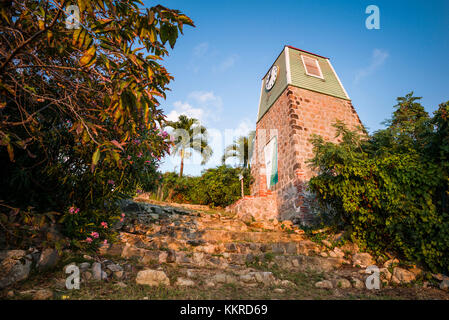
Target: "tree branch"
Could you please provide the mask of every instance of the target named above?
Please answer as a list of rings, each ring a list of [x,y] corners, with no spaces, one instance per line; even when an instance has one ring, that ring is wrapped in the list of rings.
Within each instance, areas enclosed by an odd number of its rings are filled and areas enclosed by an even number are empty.
[[[0,66],[0,72],[2,71],[15,55],[27,45],[33,41],[40,35],[48,30],[53,27],[60,15],[63,10],[61,8],[57,8],[59,9],[57,13],[50,24],[50,25],[44,27],[44,29],[40,30],[28,39],[20,44],[6,59],[4,63]],[[65,0],[64,0],[61,7],[63,7],[65,3]]]

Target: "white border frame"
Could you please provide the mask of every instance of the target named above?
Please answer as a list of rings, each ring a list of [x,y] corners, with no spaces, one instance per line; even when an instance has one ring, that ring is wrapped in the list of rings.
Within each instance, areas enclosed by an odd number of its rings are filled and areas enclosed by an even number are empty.
[[[291,80],[291,75],[290,62],[289,47],[286,46],[284,49],[285,60],[286,64],[286,73],[287,83],[288,85],[292,83]]]
[[[321,68],[319,64],[318,59],[308,56],[301,54],[301,57],[305,71],[307,75],[315,77],[321,79],[325,80],[324,79]],[[304,59],[304,57],[306,57],[315,61],[316,65],[317,66],[320,73],[320,76],[319,76],[312,74],[308,73],[308,72]]]

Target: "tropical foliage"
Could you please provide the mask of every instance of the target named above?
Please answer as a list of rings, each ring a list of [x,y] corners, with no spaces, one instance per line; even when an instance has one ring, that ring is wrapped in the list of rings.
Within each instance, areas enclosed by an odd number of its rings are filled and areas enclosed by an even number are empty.
[[[164,125],[164,115],[159,107],[159,99],[165,97],[165,92],[172,77],[159,62],[168,54],[167,42],[172,49],[185,24],[193,26],[192,20],[180,12],[159,5],[142,10],[142,2],[135,0],[80,0],[76,2],[80,11],[79,29],[68,29],[66,25],[67,14],[64,10],[69,3],[62,0],[11,1],[0,7],[1,32],[0,67],[0,226],[7,235],[5,240],[10,244],[34,239],[28,234],[43,230],[47,226],[62,223],[62,231],[72,239],[72,244],[83,246],[105,240],[112,224],[122,218],[115,200],[135,192],[137,187],[151,188],[157,176],[156,170],[159,159],[168,152],[170,144],[166,133],[160,130]]]
[[[315,137],[313,141],[315,154],[311,164],[320,174],[310,180],[310,187],[318,197],[327,218],[332,218],[334,223],[347,229],[353,240],[357,241],[361,247],[378,254],[386,252],[395,253],[410,261],[417,261],[426,265],[433,270],[448,272],[449,266],[449,102],[442,103],[431,118],[419,102],[419,98],[410,93],[404,97],[399,98],[392,119],[386,122],[387,128],[368,135],[347,129],[342,123],[336,123],[337,136],[343,141],[339,144],[326,142],[320,137]],[[325,211],[329,207],[334,209]]]
[[[184,159],[191,157],[193,151],[200,152],[202,159],[201,164],[204,165],[209,160],[212,155],[212,150],[208,143],[207,130],[204,126],[200,125],[198,120],[194,118],[190,118],[184,115],[180,115],[177,121],[173,121],[167,122],[167,126],[174,129],[173,135],[175,147],[174,148],[173,153],[180,156],[180,171],[179,176],[183,177]]]
[[[222,160],[224,164],[228,158],[237,158],[240,164],[244,168],[249,168],[249,162],[251,158],[253,150],[255,138],[255,131],[251,131],[247,136],[241,136],[236,139],[233,143],[225,148],[224,154]]]
[[[174,173],[165,173],[158,186],[158,191],[154,193],[154,197],[160,200],[168,200],[183,203],[189,203],[206,205],[222,207],[226,207],[241,198],[241,184],[238,176],[243,172],[240,168],[233,168],[223,165],[216,168],[207,169],[198,177],[185,176],[181,177]],[[251,179],[249,170],[243,170],[244,182],[244,193],[249,195],[249,187]]]

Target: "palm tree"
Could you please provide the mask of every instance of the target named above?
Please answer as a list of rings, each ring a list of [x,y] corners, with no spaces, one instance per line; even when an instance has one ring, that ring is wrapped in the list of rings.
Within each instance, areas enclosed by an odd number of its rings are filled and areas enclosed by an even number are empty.
[[[210,158],[212,154],[212,150],[208,144],[207,137],[207,130],[204,126],[200,125],[198,119],[190,118],[184,115],[180,115],[177,121],[169,121],[166,125],[174,129],[175,142],[174,153],[179,155],[181,157],[180,172],[179,176],[182,178],[184,166],[184,159],[190,157],[192,153],[189,150],[200,152],[202,157],[202,161],[201,164],[204,165]]]
[[[229,158],[237,158],[244,169],[249,167],[249,161],[252,155],[255,136],[255,131],[250,131],[248,136],[241,136],[236,139],[232,144],[226,147],[222,160],[223,164]]]

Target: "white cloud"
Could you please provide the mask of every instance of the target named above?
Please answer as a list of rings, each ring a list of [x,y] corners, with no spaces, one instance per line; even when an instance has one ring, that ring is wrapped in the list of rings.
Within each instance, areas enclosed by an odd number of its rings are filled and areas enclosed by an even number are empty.
[[[255,130],[255,123],[254,123],[247,119],[242,119],[244,120],[241,120],[237,127],[229,129],[224,130],[223,135],[224,133],[224,142],[225,146],[229,145],[233,143],[235,139],[241,136],[246,136],[248,135],[250,131]]]
[[[210,91],[192,91],[188,96],[188,98],[193,100],[200,104],[200,105],[205,107],[209,106],[213,106],[221,108],[222,106],[222,101],[221,97],[215,95],[214,92]]]
[[[220,61],[218,57],[220,56],[221,52],[212,46],[207,42],[202,42],[195,46],[192,51],[192,57],[188,66],[189,69],[196,73],[199,72],[202,67],[208,64],[211,65],[211,70],[214,72],[223,72],[233,67],[238,59],[238,54],[233,54],[226,56]],[[211,61],[214,61],[215,64],[212,65]]]
[[[188,96],[186,101],[177,101],[173,103],[173,110],[167,114],[167,120],[176,121],[179,117],[179,115],[183,114],[189,117],[198,119],[202,123],[212,120],[216,121],[220,119],[219,118],[222,108],[223,103],[221,97],[217,96],[211,91],[192,91]]]
[[[207,42],[203,42],[194,47],[193,51],[193,55],[197,57],[204,57],[207,52],[209,48],[209,44]]]
[[[253,122],[247,119],[243,119],[234,131],[235,136],[239,137],[240,136],[246,136],[248,135],[250,131],[255,130],[255,127]]]
[[[185,115],[191,118],[193,118],[198,119],[201,123],[204,119],[204,112],[205,111],[200,108],[195,108],[191,105],[188,103],[180,101],[176,101],[173,105],[174,105],[174,110],[173,110],[168,114],[166,119],[170,121],[177,121],[180,115]]]
[[[187,68],[195,73],[197,73],[201,70],[202,63],[207,56],[210,55],[210,47],[208,42],[202,42],[195,46],[192,51],[192,57],[190,58],[190,62],[188,63]]]
[[[213,71],[218,71],[222,72],[227,70],[233,66],[234,66],[235,63],[238,57],[236,54],[229,56],[226,58],[219,64],[213,68],[215,70]]]
[[[374,49],[373,51],[370,65],[362,69],[358,70],[355,76],[354,81],[355,84],[359,83],[361,79],[362,79],[368,76],[373,73],[377,69],[383,65],[388,57],[389,57],[389,53],[387,51],[380,49]]]

